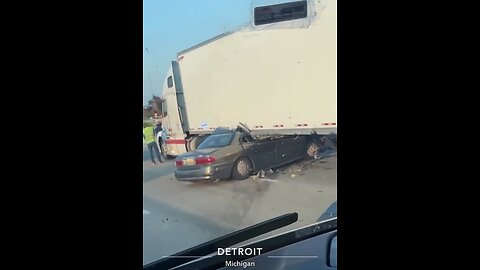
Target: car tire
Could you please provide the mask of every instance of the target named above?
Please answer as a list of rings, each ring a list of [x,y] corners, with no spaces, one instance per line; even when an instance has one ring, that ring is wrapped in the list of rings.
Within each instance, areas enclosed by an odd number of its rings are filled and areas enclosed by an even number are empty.
[[[236,180],[242,180],[246,179],[251,175],[252,171],[252,167],[251,163],[249,159],[245,157],[240,157],[234,162],[232,170],[232,178]]]
[[[319,148],[318,144],[314,142],[311,142],[307,144],[306,153],[306,158],[312,159],[313,158],[314,158],[317,153],[319,149]]]

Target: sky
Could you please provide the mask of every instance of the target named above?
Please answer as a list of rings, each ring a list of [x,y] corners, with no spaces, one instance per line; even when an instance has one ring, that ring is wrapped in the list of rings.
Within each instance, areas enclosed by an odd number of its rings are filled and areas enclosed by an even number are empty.
[[[171,61],[176,60],[177,53],[195,45],[250,21],[250,8],[258,1],[244,0],[144,0],[144,24],[143,28],[144,44],[144,76],[143,95],[144,105],[154,95],[161,96],[163,83]]]
[[[161,96],[163,83],[171,61],[176,60],[177,53],[193,46],[251,21],[251,11],[253,7],[291,1],[293,0],[143,0],[143,52],[144,66],[143,101],[145,106],[153,95]]]

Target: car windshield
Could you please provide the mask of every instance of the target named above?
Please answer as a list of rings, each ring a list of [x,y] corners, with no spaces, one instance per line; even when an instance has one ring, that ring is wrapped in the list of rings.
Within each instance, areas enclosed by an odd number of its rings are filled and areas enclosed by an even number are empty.
[[[222,134],[212,135],[205,139],[197,148],[197,149],[201,149],[214,148],[223,147],[229,145],[233,139],[234,133],[224,133],[226,134]]]

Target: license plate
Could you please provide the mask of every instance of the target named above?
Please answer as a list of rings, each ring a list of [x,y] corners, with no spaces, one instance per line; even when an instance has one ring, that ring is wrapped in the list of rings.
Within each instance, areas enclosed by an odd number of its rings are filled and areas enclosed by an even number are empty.
[[[184,159],[183,162],[184,165],[195,165],[196,163],[194,159]]]

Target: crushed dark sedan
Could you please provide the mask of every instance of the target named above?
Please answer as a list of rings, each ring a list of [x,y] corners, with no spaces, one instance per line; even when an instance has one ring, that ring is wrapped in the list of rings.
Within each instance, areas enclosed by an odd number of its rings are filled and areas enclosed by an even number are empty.
[[[176,165],[175,176],[177,180],[186,181],[195,181],[205,179],[210,179],[214,180],[231,178],[241,180],[248,178],[252,173],[256,173],[261,170],[266,170],[276,167],[304,158],[307,151],[307,141],[305,136],[281,136],[254,137],[240,127],[235,130],[223,128],[218,128],[193,151],[182,154],[176,157],[175,161]]]

